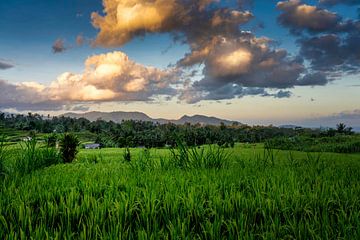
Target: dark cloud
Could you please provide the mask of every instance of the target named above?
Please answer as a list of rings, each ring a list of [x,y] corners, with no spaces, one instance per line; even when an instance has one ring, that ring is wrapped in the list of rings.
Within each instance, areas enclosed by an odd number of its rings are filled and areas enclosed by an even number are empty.
[[[336,127],[337,124],[341,123],[345,123],[347,126],[352,127],[357,127],[356,130],[360,132],[360,109],[356,109],[351,111],[346,111],[338,113],[331,114],[326,116],[321,116],[313,118],[305,119],[302,120],[295,123],[297,124],[305,126],[316,127],[322,126],[327,127]]]
[[[20,111],[27,110],[45,110],[49,111],[56,110],[61,110],[64,103],[55,102],[57,101],[52,101],[42,96],[39,91],[38,85],[34,83],[24,83],[16,85],[7,82],[3,80],[0,80],[0,109],[14,108]]]
[[[360,42],[360,34],[351,34],[344,38],[344,37],[338,35],[332,34],[323,35],[309,38],[305,37],[299,40],[300,46],[300,54],[305,58],[310,61],[312,67],[317,70],[332,72],[343,72],[354,73],[359,72],[360,62],[360,47],[358,43]]]
[[[79,104],[81,105],[76,105],[72,106],[74,105],[65,106],[64,110],[65,109],[67,111],[76,111],[85,112],[89,110],[90,108],[90,107],[86,105],[83,105]]]
[[[15,66],[11,64],[3,61],[2,62],[0,58],[0,70],[4,70],[9,69],[14,67]]]
[[[179,61],[178,65],[185,67],[193,66],[195,64],[203,64],[203,79],[195,82],[187,86],[184,90],[186,93],[181,94],[181,99],[191,103],[202,100],[219,99],[230,99],[236,97],[247,95],[253,95],[268,96],[266,89],[281,89],[292,88],[296,86],[307,86],[324,85],[329,81],[326,75],[321,72],[315,72],[307,70],[303,63],[302,57],[290,57],[286,50],[275,48],[271,46],[271,40],[264,38],[257,38],[250,33],[242,33],[238,34],[238,38],[221,38],[215,39],[200,48],[194,50]],[[281,91],[276,95],[272,94],[271,96],[278,97],[288,97],[292,95],[287,91]]]
[[[305,4],[298,0],[290,0],[277,3],[277,6],[282,12],[277,20],[285,27],[289,28],[290,32],[298,36],[297,42],[300,47],[300,56],[310,63],[310,71],[316,73],[303,78],[302,83],[306,84],[315,80],[320,85],[325,85],[331,79],[339,78],[346,74],[354,74],[359,72],[360,68],[360,21],[356,19],[349,19],[345,20],[337,14],[325,9]],[[340,3],[349,4],[359,3],[359,1],[326,1],[320,1],[320,4],[327,5]]]
[[[327,75],[323,72],[314,72],[316,73],[311,73],[307,74],[298,80],[298,81],[297,85],[302,86],[308,86],[325,85],[330,81]]]
[[[279,90],[276,94],[272,95],[276,98],[290,98],[292,95],[293,94],[289,91],[280,90],[280,92]]]
[[[67,47],[66,47],[63,39],[57,39],[53,44],[52,49],[53,53],[61,53],[65,51],[66,49],[67,51]]]
[[[304,4],[299,0],[291,0],[287,1],[282,1],[277,4],[277,8],[282,12],[278,18],[278,22],[282,25],[289,28],[291,32],[297,34],[301,33],[301,31],[306,30],[313,32],[320,32],[329,30],[333,30],[337,28],[340,28],[339,24],[341,23],[342,18],[335,13],[329,11],[324,9],[319,8],[315,6]]]

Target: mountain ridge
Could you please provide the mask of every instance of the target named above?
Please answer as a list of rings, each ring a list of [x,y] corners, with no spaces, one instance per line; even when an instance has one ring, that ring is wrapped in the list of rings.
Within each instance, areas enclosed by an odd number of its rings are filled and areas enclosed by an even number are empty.
[[[217,118],[217,117],[201,115],[197,114],[192,116],[184,115],[181,118],[177,119],[153,118],[149,117],[146,113],[136,111],[132,112],[118,111],[113,112],[109,112],[91,111],[93,112],[79,113],[70,112],[60,115],[62,116],[74,118],[84,118],[90,121],[95,121],[99,119],[106,121],[112,121],[118,123],[124,120],[148,121],[162,123],[160,124],[166,123],[183,124],[187,123],[196,124],[198,123],[204,125],[219,125],[222,123],[226,124],[224,125],[240,124],[240,122],[223,119]]]

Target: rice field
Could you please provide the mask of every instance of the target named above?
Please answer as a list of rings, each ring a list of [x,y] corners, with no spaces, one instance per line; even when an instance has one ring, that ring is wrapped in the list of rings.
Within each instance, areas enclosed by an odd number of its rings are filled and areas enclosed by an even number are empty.
[[[58,164],[37,169],[26,174],[7,175],[1,179],[0,200],[0,239],[360,239],[360,154],[310,153],[264,149],[262,145],[236,144],[235,149],[224,149],[219,158],[214,157],[214,161],[220,160],[227,163],[218,165],[204,161],[201,165],[196,163],[209,157],[209,147],[199,148],[193,154],[189,148],[182,156],[181,151],[173,152],[167,149],[130,149],[131,161],[127,162],[123,160],[124,149],[80,150],[76,161],[70,164]],[[5,167],[10,168],[18,150],[14,146],[9,154],[13,157],[6,158]],[[177,164],[173,161],[185,161],[184,164]]]

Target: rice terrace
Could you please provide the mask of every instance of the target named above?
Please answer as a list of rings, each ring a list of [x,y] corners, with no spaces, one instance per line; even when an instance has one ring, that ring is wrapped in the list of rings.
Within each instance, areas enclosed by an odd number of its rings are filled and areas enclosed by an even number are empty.
[[[214,239],[360,239],[360,0],[68,0],[55,1],[33,0],[0,0],[0,239]]]

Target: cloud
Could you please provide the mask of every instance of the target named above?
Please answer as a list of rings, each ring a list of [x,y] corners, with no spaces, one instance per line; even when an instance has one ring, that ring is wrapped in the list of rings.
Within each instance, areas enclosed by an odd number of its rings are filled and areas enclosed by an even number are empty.
[[[136,37],[151,33],[161,33],[165,32],[172,33],[176,41],[181,41],[189,45],[190,51],[175,65],[179,69],[189,69],[199,65],[203,65],[203,79],[195,82],[188,81],[180,92],[179,99],[192,103],[204,100],[230,99],[247,95],[255,95],[279,97],[290,97],[290,92],[282,90],[271,94],[265,88],[282,89],[291,88],[298,85],[317,85],[319,81],[306,76],[314,73],[306,71],[301,58],[291,57],[284,49],[273,49],[271,40],[267,38],[257,38],[250,32],[241,31],[240,26],[250,21],[253,17],[252,13],[241,8],[243,1],[239,1],[239,7],[235,8],[225,7],[217,1],[208,0],[204,1],[164,0],[147,1],[143,0],[103,0],[104,15],[102,16],[97,13],[92,13],[92,21],[94,26],[100,30],[94,44],[107,47],[121,46]],[[141,79],[128,87],[136,89],[141,86]]]
[[[351,34],[344,38],[338,35],[333,34],[329,34],[312,37],[309,38],[305,37],[299,40],[300,46],[300,54],[310,61],[311,65],[314,69],[331,72],[354,73],[359,72],[360,62],[360,48],[359,44],[360,38],[360,34],[358,33],[356,34]]]
[[[331,30],[338,28],[339,22],[341,21],[341,17],[336,14],[325,9],[321,9],[315,6],[304,4],[299,0],[291,0],[287,1],[282,1],[277,4],[277,8],[282,11],[278,18],[279,23],[284,26],[288,27],[293,33],[298,33],[305,30],[316,32]]]
[[[62,105],[57,102],[51,101],[47,98],[41,92],[44,88],[44,86],[32,82],[28,82],[19,84],[11,84],[3,80],[0,80],[0,109],[10,108],[14,108],[20,111],[25,110],[60,110]]]
[[[94,44],[107,47],[114,47],[121,46],[136,37],[144,35],[148,33],[159,33],[170,32],[176,35],[185,35],[187,43],[192,40],[206,37],[205,33],[213,35],[220,32],[225,33],[231,31],[237,31],[238,25],[247,22],[252,18],[252,14],[246,11],[239,11],[235,9],[222,8],[218,6],[209,8],[210,4],[219,4],[219,0],[203,0],[197,1],[175,0],[155,0],[151,1],[143,0],[103,0],[104,10],[104,16],[97,13],[92,13],[92,22],[95,28],[100,29]]]
[[[143,66],[129,59],[127,55],[121,52],[106,53],[108,54],[95,55],[88,58],[85,63],[85,69],[83,74],[64,73],[55,81],[49,87],[48,92],[52,99],[65,99],[73,101],[110,101],[114,100],[123,101],[148,101],[153,95],[161,95],[172,94],[175,90],[169,85],[178,83],[178,72],[174,69],[162,70],[152,67]]]
[[[63,39],[57,39],[53,44],[52,49],[53,53],[61,53],[65,51],[66,49],[67,51],[67,47],[66,47]]]
[[[266,89],[281,89],[292,88],[296,86],[306,86],[325,85],[329,80],[326,75],[320,72],[312,71],[308,71],[304,65],[302,58],[296,57],[291,57],[286,50],[272,47],[272,40],[265,38],[257,38],[253,34],[246,32],[242,32],[235,38],[216,37],[204,45],[194,49],[178,62],[178,65],[184,67],[190,67],[196,64],[201,64],[204,66],[202,79],[186,86],[180,98],[185,101],[191,103],[203,100],[209,100],[228,99],[250,95],[254,95],[279,97],[290,97],[291,93],[288,91],[281,90],[276,94],[269,94]]]
[[[85,40],[82,34],[79,34],[76,38],[76,42],[77,46],[82,46],[85,42]]]
[[[290,0],[277,3],[277,6],[282,12],[277,20],[284,26],[289,28],[290,32],[298,36],[297,42],[300,47],[300,56],[310,63],[310,69],[318,72],[320,71],[325,78],[325,72],[331,78],[340,77],[346,74],[353,74],[359,72],[360,60],[360,48],[359,44],[360,38],[360,20],[349,19],[345,20],[337,14],[321,8],[304,4],[298,0]],[[340,3],[355,4],[355,1],[319,1],[323,4],[333,4]],[[323,77],[318,75],[320,81],[326,82]]]
[[[336,127],[336,125],[340,123],[344,123],[350,127],[357,127],[356,131],[360,131],[360,109],[357,109],[349,111],[344,111],[339,113],[335,113],[328,115],[310,118],[297,121],[297,124],[305,126],[315,127],[324,126],[332,127]]]
[[[15,66],[9,63],[5,62],[4,62],[0,60],[0,70],[4,70],[9,69],[14,67]]]
[[[20,109],[33,108],[47,110],[61,109],[66,105],[90,102],[121,101],[151,101],[153,97],[161,95],[176,95],[176,90],[171,86],[179,82],[179,73],[177,69],[171,69],[163,70],[152,67],[144,66],[129,59],[127,55],[121,52],[110,53],[91,56],[85,62],[85,68],[82,74],[78,74],[67,72],[62,74],[48,86],[43,85],[31,82],[32,83],[11,84],[4,81],[0,82],[1,86],[0,108],[15,108]]]

